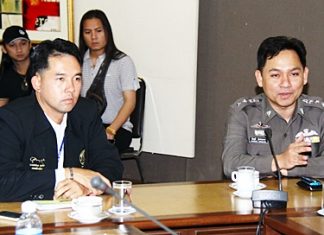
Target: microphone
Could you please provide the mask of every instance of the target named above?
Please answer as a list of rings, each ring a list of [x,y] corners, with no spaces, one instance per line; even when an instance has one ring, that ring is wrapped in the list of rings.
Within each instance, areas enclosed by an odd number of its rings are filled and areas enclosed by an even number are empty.
[[[282,188],[282,174],[281,174],[277,158],[274,152],[272,140],[272,130],[270,128],[266,128],[265,130],[265,134],[268,141],[269,142],[270,150],[274,160],[277,172],[278,178],[278,189],[279,191],[283,191]]]
[[[91,178],[91,186],[102,191],[106,193],[111,195],[119,200],[121,200],[125,202],[125,204],[127,204],[133,208],[138,212],[148,219],[150,220],[163,229],[170,234],[175,235],[177,235],[177,233],[173,231],[169,228],[163,224],[143,210],[139,208],[130,202],[127,201],[120,197],[120,195],[118,194],[110,187],[98,176]]]
[[[288,193],[282,190],[282,177],[279,166],[277,158],[274,152],[272,141],[272,130],[269,128],[265,128],[264,130],[266,138],[268,141],[271,153],[274,160],[277,172],[278,178],[278,191],[276,190],[254,190],[252,193],[252,197],[253,207],[260,208],[260,207],[273,208],[286,208],[287,206],[288,197]]]

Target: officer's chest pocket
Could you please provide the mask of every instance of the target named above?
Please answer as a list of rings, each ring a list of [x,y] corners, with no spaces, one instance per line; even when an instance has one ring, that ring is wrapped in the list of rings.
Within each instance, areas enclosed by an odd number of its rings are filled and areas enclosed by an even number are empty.
[[[269,155],[270,153],[270,148],[268,144],[269,143],[248,143],[247,150],[247,154],[252,155]]]

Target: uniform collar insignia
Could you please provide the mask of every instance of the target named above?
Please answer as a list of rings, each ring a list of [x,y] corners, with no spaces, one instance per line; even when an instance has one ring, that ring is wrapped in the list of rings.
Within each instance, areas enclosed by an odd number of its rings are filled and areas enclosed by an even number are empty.
[[[259,122],[253,125],[251,125],[251,128],[260,128],[265,129],[266,128],[270,128],[270,126],[261,122]]]
[[[304,111],[303,108],[301,108],[299,109],[301,114],[304,115]]]

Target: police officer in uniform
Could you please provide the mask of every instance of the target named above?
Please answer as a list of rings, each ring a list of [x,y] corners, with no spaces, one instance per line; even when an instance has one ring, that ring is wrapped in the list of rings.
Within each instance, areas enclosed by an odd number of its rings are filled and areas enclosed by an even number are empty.
[[[277,170],[270,149],[269,144],[264,132],[265,128],[271,128],[273,145],[281,173],[286,176],[298,176],[302,175],[315,176],[324,176],[324,158],[322,158],[324,147],[323,139],[324,133],[324,125],[323,100],[318,97],[313,97],[302,94],[303,88],[307,83],[309,70],[306,65],[306,50],[303,42],[297,39],[283,36],[266,38],[259,47],[257,55],[257,68],[255,75],[258,86],[262,88],[264,92],[252,98],[242,98],[236,101],[230,108],[226,135],[224,141],[224,149],[222,154],[224,173],[227,177],[239,166],[247,165],[254,167],[263,174],[271,174]]]

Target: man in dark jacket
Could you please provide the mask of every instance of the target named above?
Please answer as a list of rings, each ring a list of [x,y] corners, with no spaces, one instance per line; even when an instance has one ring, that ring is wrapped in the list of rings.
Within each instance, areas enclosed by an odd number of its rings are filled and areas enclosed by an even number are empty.
[[[116,148],[108,142],[100,118],[97,114],[95,104],[91,101],[79,97],[82,83],[81,72],[81,59],[78,49],[73,43],[60,39],[52,41],[45,41],[39,44],[32,55],[32,85],[35,91],[35,95],[17,100],[0,109],[0,201],[16,201],[60,198],[71,199],[84,195],[98,195],[103,192],[92,188],[90,182],[94,176],[100,176],[107,184],[122,177],[123,168]]]

